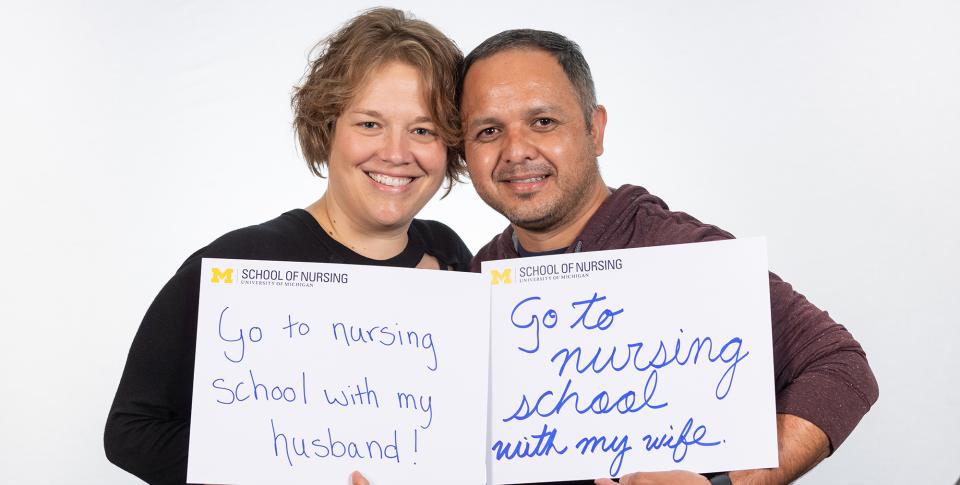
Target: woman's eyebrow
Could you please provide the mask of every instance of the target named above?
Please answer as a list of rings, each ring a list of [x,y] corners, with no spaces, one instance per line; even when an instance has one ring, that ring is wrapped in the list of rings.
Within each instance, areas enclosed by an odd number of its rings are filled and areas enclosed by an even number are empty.
[[[360,109],[350,111],[355,114],[360,114],[369,116],[377,118],[383,118],[383,114],[378,111],[374,110]]]
[[[376,110],[361,109],[357,109],[350,112],[354,114],[359,114],[382,119],[384,118],[384,115],[380,112]],[[432,116],[427,115],[423,115],[416,117],[413,121],[413,123],[433,122]]]

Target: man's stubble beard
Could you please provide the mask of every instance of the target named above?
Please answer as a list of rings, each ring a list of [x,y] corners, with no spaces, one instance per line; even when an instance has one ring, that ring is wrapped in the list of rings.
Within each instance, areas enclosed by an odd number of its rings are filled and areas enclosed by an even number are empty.
[[[581,204],[586,203],[585,198],[600,178],[598,162],[596,156],[591,156],[587,161],[584,173],[574,176],[568,187],[557,186],[561,193],[552,200],[544,201],[540,206],[533,209],[517,209],[509,210],[506,204],[502,204],[489,194],[480,194],[481,198],[491,207],[508,219],[511,224],[527,231],[539,233],[546,232],[560,227],[578,212]],[[522,201],[533,199],[540,194],[523,194],[517,197]],[[519,207],[530,207],[521,203]]]

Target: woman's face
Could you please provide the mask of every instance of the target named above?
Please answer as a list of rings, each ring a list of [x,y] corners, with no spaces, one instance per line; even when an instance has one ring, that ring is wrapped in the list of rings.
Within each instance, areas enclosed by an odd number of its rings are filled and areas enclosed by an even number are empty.
[[[405,227],[440,187],[446,170],[446,147],[439,137],[423,96],[423,83],[417,70],[408,64],[394,61],[386,64],[369,74],[367,80],[337,120],[328,164],[329,182],[327,191],[344,215],[363,229],[374,230]]]

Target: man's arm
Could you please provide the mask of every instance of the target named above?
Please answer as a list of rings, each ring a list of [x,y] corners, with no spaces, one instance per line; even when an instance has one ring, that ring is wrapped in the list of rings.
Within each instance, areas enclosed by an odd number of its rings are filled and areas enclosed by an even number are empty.
[[[801,418],[805,422],[811,423],[826,435],[829,453],[838,448],[878,398],[878,385],[860,345],[846,329],[832,320],[829,315],[812,304],[802,295],[793,290],[792,286],[771,273],[770,278],[772,329],[777,413]],[[795,446],[797,441],[781,441],[779,446]]]
[[[810,303],[787,283],[771,273],[770,281],[775,373],[777,400],[778,453],[780,464],[778,468],[730,472],[733,484],[785,484],[797,479],[825,458],[842,443],[878,397],[878,387],[861,347],[845,328],[833,321],[827,314]],[[620,484],[632,485],[666,483],[683,484],[707,484],[706,478],[691,472],[664,472],[660,473],[638,473],[624,476]],[[598,479],[597,484],[614,483]]]
[[[769,279],[776,402],[776,413],[798,416],[815,425],[827,435],[830,453],[839,447],[878,398],[878,385],[867,361],[865,352],[847,329],[833,320],[828,313],[818,308],[775,274],[769,272]],[[675,212],[665,212],[668,216],[653,217],[643,233],[647,234],[646,245],[703,242],[730,239],[732,235],[713,226],[705,225],[686,214]]]
[[[815,425],[802,418],[787,414],[777,414],[779,468],[734,471],[729,473],[732,483],[738,485],[771,485],[786,484],[792,482],[811,469],[829,455],[829,442],[825,433]]]

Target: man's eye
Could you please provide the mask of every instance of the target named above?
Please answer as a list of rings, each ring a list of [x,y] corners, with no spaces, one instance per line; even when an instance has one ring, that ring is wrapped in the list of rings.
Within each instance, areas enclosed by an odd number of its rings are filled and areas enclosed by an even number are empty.
[[[481,130],[478,134],[478,138],[492,137],[492,136],[496,135],[497,131],[498,131],[497,128],[492,127],[488,127]]]
[[[534,124],[539,127],[548,127],[554,124],[554,120],[547,118],[540,118],[535,120]]]

